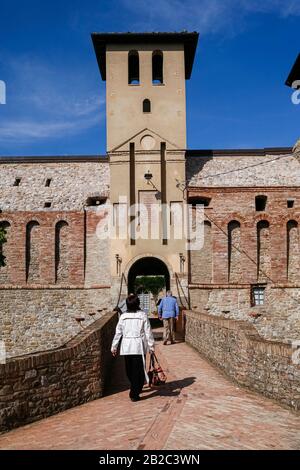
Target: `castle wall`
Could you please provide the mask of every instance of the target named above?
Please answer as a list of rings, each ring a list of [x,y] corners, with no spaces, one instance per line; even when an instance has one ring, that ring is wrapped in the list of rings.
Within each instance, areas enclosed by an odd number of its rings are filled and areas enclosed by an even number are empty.
[[[208,152],[204,152],[197,156],[197,151],[189,152],[187,159],[186,170],[186,176],[190,187],[252,187],[275,186],[300,186],[299,163],[290,149],[279,151],[273,150],[267,151],[241,151],[243,150],[213,152],[211,156]]]
[[[109,175],[108,164],[90,161],[74,163],[0,163],[1,189],[1,204],[0,223],[7,231],[7,243],[3,244],[2,251],[8,263],[0,269],[0,339],[4,339],[9,356],[37,351],[62,345],[80,329],[75,316],[83,316],[85,326],[102,315],[105,309],[115,305],[119,290],[119,278],[115,272],[115,253],[119,252],[124,262],[127,254],[113,248],[109,237],[98,236],[107,226],[109,202],[96,206],[87,206],[87,199],[96,194],[108,197]],[[209,203],[205,208],[204,249],[189,253],[189,261],[186,265],[189,276],[190,307],[218,316],[250,321],[265,338],[298,339],[300,329],[299,229],[300,217],[299,161],[290,155],[275,155],[249,156],[187,157],[186,170],[191,182],[188,188],[188,199],[205,198]],[[265,304],[253,307],[252,288],[257,284],[265,286]],[[44,209],[41,203],[50,188],[57,204]],[[267,198],[265,210],[256,210],[255,197],[263,194]],[[160,254],[152,243],[144,240],[144,249],[140,253]],[[173,290],[179,295],[174,276],[171,280]],[[21,178],[20,186],[12,186],[18,174]],[[51,173],[50,187],[44,186],[45,179]],[[178,263],[178,250],[172,252]],[[287,207],[291,199],[294,207]]]
[[[109,182],[109,167],[107,162],[92,161],[76,162],[47,162],[46,156],[44,161],[28,163],[0,163],[0,186],[1,192],[0,209],[0,226],[7,231],[7,242],[2,245],[2,253],[5,257],[6,266],[0,268],[0,340],[4,340],[8,357],[59,347],[82,329],[74,317],[84,317],[83,325],[87,325],[102,316],[111,305],[110,278],[110,246],[108,238],[102,239],[97,237],[97,227],[107,216],[106,205],[91,207],[87,206],[88,198],[97,195],[108,196]],[[43,208],[46,201],[51,201],[51,208]],[[17,178],[21,179],[18,186],[14,186]]]
[[[223,372],[240,385],[245,386],[296,410],[300,409],[299,381],[300,377],[299,355],[294,346],[285,342],[265,340],[258,334],[253,326],[245,322],[229,319],[219,318],[199,312],[187,311],[186,316],[186,341],[194,347],[203,355],[220,368]]]
[[[202,249],[194,252],[190,252],[190,266],[189,281],[191,308],[222,317],[247,320],[253,322],[258,330],[265,338],[298,339],[300,330],[300,275],[299,236],[300,210],[299,163],[292,156],[269,163],[259,165],[260,180],[269,185],[262,186],[257,184],[257,165],[248,169],[248,175],[245,180],[237,171],[219,177],[223,169],[223,159],[219,157],[215,158],[210,170],[216,175],[213,180],[203,179],[201,183],[202,174],[194,174],[194,185],[188,188],[188,197],[193,200],[204,198],[210,201],[205,210],[205,231],[207,235]],[[253,288],[257,285],[265,288],[263,305],[253,307]],[[261,195],[267,197],[265,210],[256,210],[255,197]],[[228,160],[228,171],[233,168],[234,157]],[[293,207],[288,207],[288,201],[293,201]],[[246,158],[244,162],[250,165],[251,161]],[[258,163],[253,156],[253,166]],[[257,157],[263,162],[265,157]],[[188,171],[191,176],[191,169],[188,165]],[[222,187],[220,178],[224,179]]]
[[[35,421],[103,396],[106,379],[109,371],[112,358],[110,347],[114,333],[117,320],[116,314],[109,313],[98,321],[83,330],[62,348],[49,350],[42,353],[31,354],[27,356],[8,360],[6,364],[0,364],[0,393],[1,397],[0,410],[0,432]]]
[[[82,210],[86,203],[87,198],[95,194],[106,194],[109,190],[109,165],[106,159],[99,156],[98,158],[86,157],[82,161],[70,160],[66,157],[57,157],[57,162],[54,158],[40,157],[34,163],[34,159],[8,158],[0,158],[0,210],[5,211],[39,211],[44,209],[45,202],[51,202],[51,209],[65,211]],[[21,179],[19,185],[14,187],[17,178]],[[50,180],[50,185],[46,186],[48,180]]]
[[[5,289],[0,287],[1,308],[0,323],[0,340],[5,342],[7,357],[11,357],[59,347],[81,331],[81,325],[76,321],[76,317],[84,317],[82,324],[85,327],[101,317],[110,306],[110,286],[96,289],[78,288],[39,288]]]

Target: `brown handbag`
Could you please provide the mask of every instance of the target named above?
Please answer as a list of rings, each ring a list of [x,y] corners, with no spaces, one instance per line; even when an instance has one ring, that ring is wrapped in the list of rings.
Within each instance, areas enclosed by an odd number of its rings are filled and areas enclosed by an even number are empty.
[[[165,383],[167,379],[166,375],[163,370],[154,352],[150,352],[150,361],[148,373],[149,381],[149,385],[152,386],[159,386]]]

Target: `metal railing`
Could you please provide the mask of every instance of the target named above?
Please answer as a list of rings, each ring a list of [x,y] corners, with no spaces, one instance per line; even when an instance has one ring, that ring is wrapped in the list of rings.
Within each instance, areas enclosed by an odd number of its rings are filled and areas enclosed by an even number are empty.
[[[122,272],[121,277],[120,283],[120,287],[119,291],[118,298],[116,305],[114,309],[115,311],[118,307],[120,302],[120,300],[122,293],[123,283],[124,281],[127,286],[127,282],[126,277],[124,273],[125,272]]]
[[[189,296],[187,297],[180,281],[180,279],[177,272],[175,275],[176,285],[179,297],[180,303],[183,308],[187,308],[190,309],[190,300]],[[184,302],[182,298],[182,296],[184,298]]]

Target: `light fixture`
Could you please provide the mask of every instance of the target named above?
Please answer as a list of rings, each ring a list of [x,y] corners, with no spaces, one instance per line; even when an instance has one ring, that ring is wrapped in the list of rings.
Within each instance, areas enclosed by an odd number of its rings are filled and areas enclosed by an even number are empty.
[[[150,173],[149,169],[148,172],[144,174],[144,177],[147,182],[150,182],[153,176],[152,173]]]
[[[186,259],[184,255],[182,254],[184,253],[179,253],[180,263],[180,273],[183,273],[184,271],[184,264]]]
[[[119,254],[117,254],[115,255],[116,261],[116,267],[117,275],[120,275],[121,270],[120,268],[122,261],[122,259]]]

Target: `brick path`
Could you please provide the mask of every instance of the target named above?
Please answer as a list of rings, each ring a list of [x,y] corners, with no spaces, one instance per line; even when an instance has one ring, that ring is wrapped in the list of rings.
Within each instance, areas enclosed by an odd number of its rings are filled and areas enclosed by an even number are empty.
[[[207,362],[201,358],[197,352],[183,342],[164,347],[159,341],[157,351],[165,368],[171,370],[168,374],[168,385],[157,391],[144,390],[142,402],[131,403],[128,398],[127,382],[123,373],[123,364],[120,358],[115,361],[113,373],[113,385],[109,387],[107,396],[100,399],[15,430],[0,436],[0,449],[152,449],[300,449],[300,415],[285,409],[267,399],[237,387]]]

